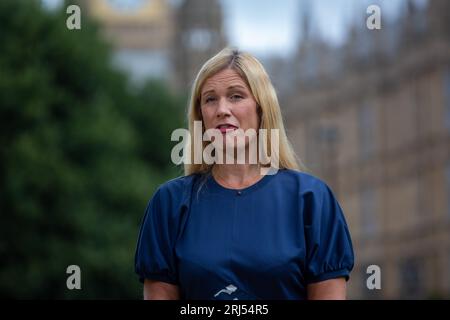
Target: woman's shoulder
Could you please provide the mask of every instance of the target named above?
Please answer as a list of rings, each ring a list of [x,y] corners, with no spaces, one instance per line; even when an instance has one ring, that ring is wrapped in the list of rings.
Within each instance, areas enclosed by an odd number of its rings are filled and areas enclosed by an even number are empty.
[[[325,181],[318,177],[312,174],[307,172],[290,169],[284,169],[279,171],[279,180],[282,183],[294,183],[299,186],[303,190],[311,190],[311,189],[315,190],[319,189],[328,188],[328,186]]]
[[[198,175],[194,174],[190,174],[192,175],[183,176],[179,176],[166,181],[159,186],[159,189],[170,190],[179,190],[185,188],[185,187],[193,184],[196,179]]]
[[[196,181],[197,181],[199,177],[198,173],[185,176],[180,176],[169,180],[163,183],[157,188],[157,192],[165,194],[182,195],[187,191],[191,190]]]
[[[184,206],[189,205],[191,195],[194,185],[197,180],[198,176],[194,174],[195,175],[183,176],[177,177],[169,180],[159,185],[154,192],[149,201],[149,205],[156,205],[162,208],[169,210],[176,211],[176,208],[180,208]]]

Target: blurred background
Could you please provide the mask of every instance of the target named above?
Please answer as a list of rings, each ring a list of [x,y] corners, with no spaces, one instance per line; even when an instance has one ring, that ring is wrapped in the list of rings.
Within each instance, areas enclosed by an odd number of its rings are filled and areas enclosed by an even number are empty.
[[[344,211],[354,242],[356,265],[348,285],[350,299],[450,299],[450,2],[445,0],[172,0],[1,0],[0,9],[0,297],[20,299],[141,299],[142,288],[134,272],[134,252],[140,224],[147,203],[158,184],[183,174],[182,168],[170,163],[171,131],[186,126],[185,116],[189,89],[197,70],[206,60],[225,46],[232,45],[255,54],[265,66],[276,88],[291,142],[310,172],[330,184]],[[81,30],[68,30],[66,9],[71,3],[81,7]],[[68,290],[66,268],[73,263],[81,268],[81,290]],[[381,290],[368,290],[366,268],[373,264],[381,267]],[[366,28],[367,6],[377,4],[381,10],[381,30]]]

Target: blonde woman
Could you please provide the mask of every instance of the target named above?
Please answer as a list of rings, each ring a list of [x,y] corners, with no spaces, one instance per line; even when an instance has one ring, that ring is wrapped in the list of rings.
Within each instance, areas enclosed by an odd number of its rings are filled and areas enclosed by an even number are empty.
[[[348,228],[341,208],[330,189],[324,182],[302,170],[286,136],[276,93],[267,74],[259,61],[251,55],[231,48],[226,48],[205,63],[197,75],[192,90],[188,116],[191,139],[195,139],[194,126],[201,123],[202,133],[213,131],[217,134],[209,141],[200,141],[200,149],[192,147],[190,160],[185,165],[185,176],[167,182],[159,187],[148,204],[140,231],[136,252],[135,267],[144,288],[144,299],[239,299],[345,299],[347,282],[354,263],[353,248]],[[236,161],[238,151],[247,151],[244,162],[205,161],[201,154],[212,144],[212,158],[223,159],[231,148]],[[260,129],[278,132],[273,137],[269,132],[263,144],[258,144],[256,161],[250,161],[251,143],[261,139]],[[258,134],[244,137],[240,144],[236,143],[239,132],[253,131]],[[276,163],[266,162],[269,148],[276,159]],[[200,150],[200,161],[192,161]]]

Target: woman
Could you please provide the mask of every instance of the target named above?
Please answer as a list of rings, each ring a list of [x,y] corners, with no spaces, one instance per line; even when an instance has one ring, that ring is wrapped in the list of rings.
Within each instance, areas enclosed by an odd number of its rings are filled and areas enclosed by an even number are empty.
[[[185,176],[166,182],[154,193],[145,213],[137,245],[135,263],[136,271],[144,285],[144,299],[346,299],[346,282],[353,267],[354,259],[351,239],[343,213],[330,188],[318,178],[301,171],[286,136],[275,91],[266,72],[258,60],[249,54],[226,48],[204,64],[194,82],[189,107],[189,126],[192,134],[195,121],[202,121],[203,131],[216,128],[224,136],[223,142],[215,144],[215,154],[230,151],[226,147],[235,141],[237,130],[278,129],[278,141],[272,141],[269,134],[267,146],[277,144],[277,167],[268,174],[262,175],[260,157],[256,163],[246,160],[245,164],[213,163],[185,164]],[[248,153],[252,138],[246,138],[243,147]],[[204,142],[203,149],[209,144]]]

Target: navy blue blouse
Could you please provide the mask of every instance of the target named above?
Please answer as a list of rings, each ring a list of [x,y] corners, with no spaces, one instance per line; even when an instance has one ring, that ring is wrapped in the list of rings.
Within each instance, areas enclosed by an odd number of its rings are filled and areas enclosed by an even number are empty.
[[[218,184],[211,175],[192,175],[174,179],[160,186],[148,204],[139,235],[135,258],[135,269],[142,283],[146,278],[178,285],[183,299],[305,299],[307,284],[340,277],[348,278],[354,264],[354,256],[350,234],[341,208],[329,187],[322,181],[312,175],[284,168],[274,175],[266,175],[254,185],[240,190],[228,189]]]

